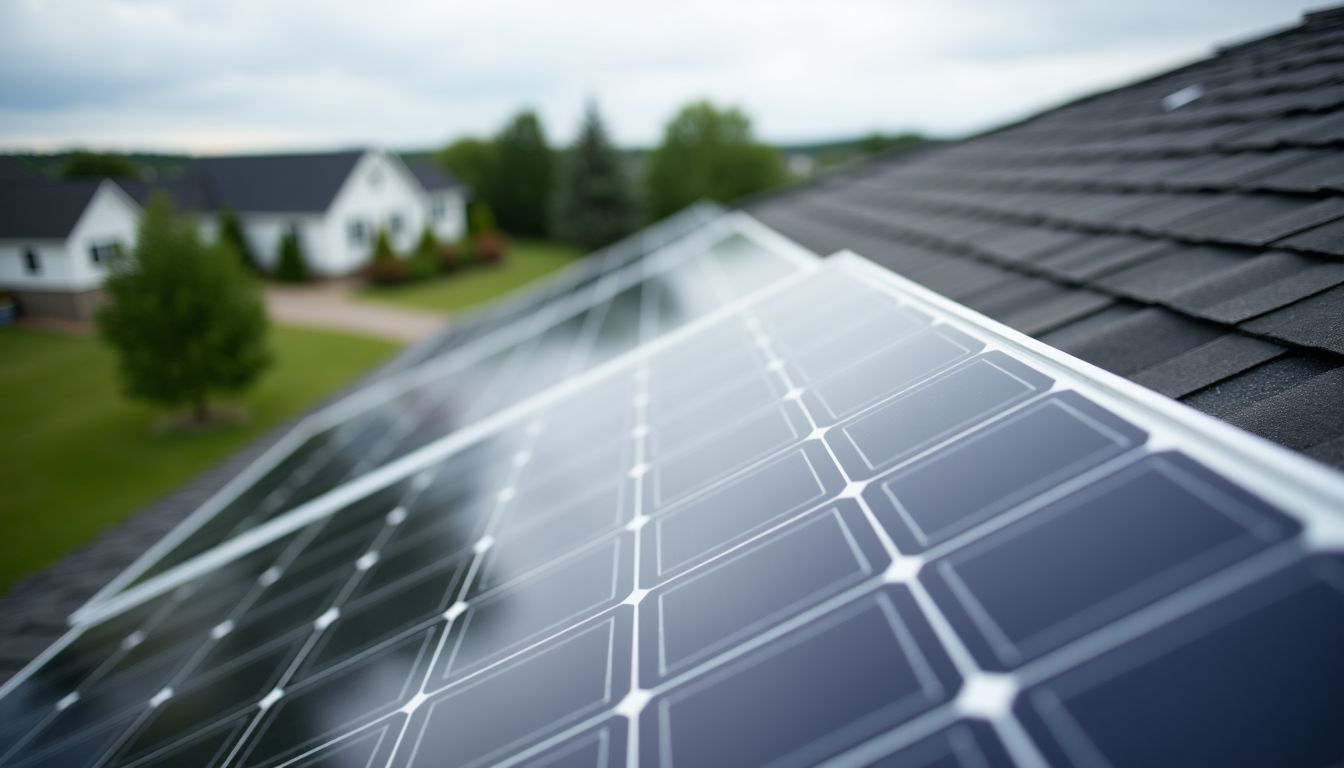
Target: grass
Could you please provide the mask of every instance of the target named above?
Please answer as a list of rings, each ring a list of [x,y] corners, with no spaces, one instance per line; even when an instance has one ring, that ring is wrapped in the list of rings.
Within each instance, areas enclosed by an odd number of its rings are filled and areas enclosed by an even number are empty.
[[[102,529],[126,518],[276,426],[285,422],[395,352],[397,345],[383,341],[323,331],[276,327],[271,335],[276,362],[253,390],[237,402],[252,415],[246,422],[202,433],[160,434],[154,430],[162,412],[120,396],[112,351],[99,341],[19,328],[0,328],[0,496],[0,595],[25,575],[42,568],[93,540]]]
[[[473,267],[429,281],[404,286],[386,287],[365,287],[356,294],[359,298],[411,308],[449,314],[456,313],[489,301],[570,264],[582,254],[578,249],[550,242],[521,240],[511,242],[504,263],[496,267]]]

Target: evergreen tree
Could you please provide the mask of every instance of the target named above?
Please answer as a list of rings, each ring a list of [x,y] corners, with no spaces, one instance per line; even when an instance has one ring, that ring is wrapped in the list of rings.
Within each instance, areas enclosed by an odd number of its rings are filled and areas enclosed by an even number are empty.
[[[547,235],[548,211],[553,179],[553,154],[547,143],[540,120],[534,112],[525,111],[513,118],[495,138],[493,167],[483,195],[493,209],[499,225],[504,231],[514,235],[541,237]]]
[[[415,279],[425,279],[435,276],[440,270],[440,246],[430,227],[426,226],[423,230],[420,239],[410,257],[410,274]]]
[[[595,104],[589,103],[577,140],[567,154],[556,189],[552,232],[559,238],[589,251],[605,246],[631,232],[635,222],[635,204],[623,166],[621,154],[610,143]]]
[[[238,217],[231,207],[225,206],[221,210],[219,216],[219,240],[231,248],[243,266],[252,271],[259,271],[259,266],[244,235]]]
[[[706,100],[687,105],[667,124],[661,145],[651,154],[646,179],[648,204],[653,218],[661,218],[702,199],[730,202],[739,197],[772,188],[788,180],[778,150],[754,140],[749,119],[737,108],[719,109]]]
[[[282,236],[279,246],[279,251],[274,276],[278,280],[285,282],[300,283],[307,282],[311,277],[296,233],[289,231]]]
[[[167,198],[160,195],[149,204],[141,220],[137,245],[131,256],[114,259],[104,289],[108,302],[96,316],[101,334],[117,351],[121,379],[127,395],[171,406],[190,405],[195,419],[203,422],[209,418],[209,398],[216,392],[239,392],[253,383],[272,361],[266,342],[267,320],[259,288],[226,247],[219,243],[203,244],[194,220],[176,217]]]

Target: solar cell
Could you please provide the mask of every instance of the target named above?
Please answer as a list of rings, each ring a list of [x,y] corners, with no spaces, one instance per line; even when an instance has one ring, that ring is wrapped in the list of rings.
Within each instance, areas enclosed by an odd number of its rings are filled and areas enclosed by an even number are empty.
[[[1334,474],[1008,332],[848,254],[742,297],[761,264],[734,274],[706,262],[693,266],[729,303],[675,333],[644,335],[638,347],[382,467],[106,601],[57,648],[0,692],[0,765],[488,765],[805,765],[970,765],[1335,764],[1344,758],[1344,560],[1344,483]],[[752,244],[733,240],[722,248],[737,254]]]

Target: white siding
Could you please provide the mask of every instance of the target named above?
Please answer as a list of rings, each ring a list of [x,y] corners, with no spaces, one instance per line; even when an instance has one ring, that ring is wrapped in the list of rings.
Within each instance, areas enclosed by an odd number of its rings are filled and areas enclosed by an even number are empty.
[[[319,214],[251,214],[241,211],[238,216],[242,230],[253,256],[263,269],[271,270],[275,268],[283,235],[292,230],[298,233],[302,252],[309,270],[314,274],[327,276],[343,274],[340,263],[332,261],[330,250],[327,245],[327,230],[324,217]]]
[[[0,243],[0,287],[23,290],[82,291],[101,285],[107,266],[93,263],[91,250],[94,246],[118,243],[128,250],[134,246],[140,210],[131,199],[112,183],[106,181],[97,190],[65,242],[49,241],[30,242],[8,241]],[[28,272],[23,253],[30,248],[39,254],[40,271],[35,274]]]
[[[325,217],[327,252],[324,257],[332,266],[335,273],[349,273],[361,269],[368,261],[379,229],[387,229],[394,250],[404,254],[416,245],[427,220],[428,208],[423,189],[401,162],[379,151],[372,151],[365,154],[356,164]],[[356,222],[362,222],[364,239],[358,242],[351,237],[351,227]],[[400,230],[393,232],[393,217],[400,217]]]
[[[429,209],[432,214],[436,202],[441,212],[441,217],[432,220],[432,228],[437,239],[441,241],[458,241],[464,236],[466,228],[465,198],[460,189],[440,190],[429,193]]]

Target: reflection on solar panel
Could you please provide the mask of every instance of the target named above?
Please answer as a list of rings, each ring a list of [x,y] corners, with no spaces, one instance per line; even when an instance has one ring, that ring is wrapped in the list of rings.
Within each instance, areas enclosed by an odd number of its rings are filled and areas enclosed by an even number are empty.
[[[847,254],[744,293],[677,330],[506,408],[95,606],[88,622],[7,688],[0,702],[0,747],[5,765],[801,765],[836,759],[854,765],[1332,765],[1344,760],[1344,516],[1344,485],[1335,474],[1042,348]]]

